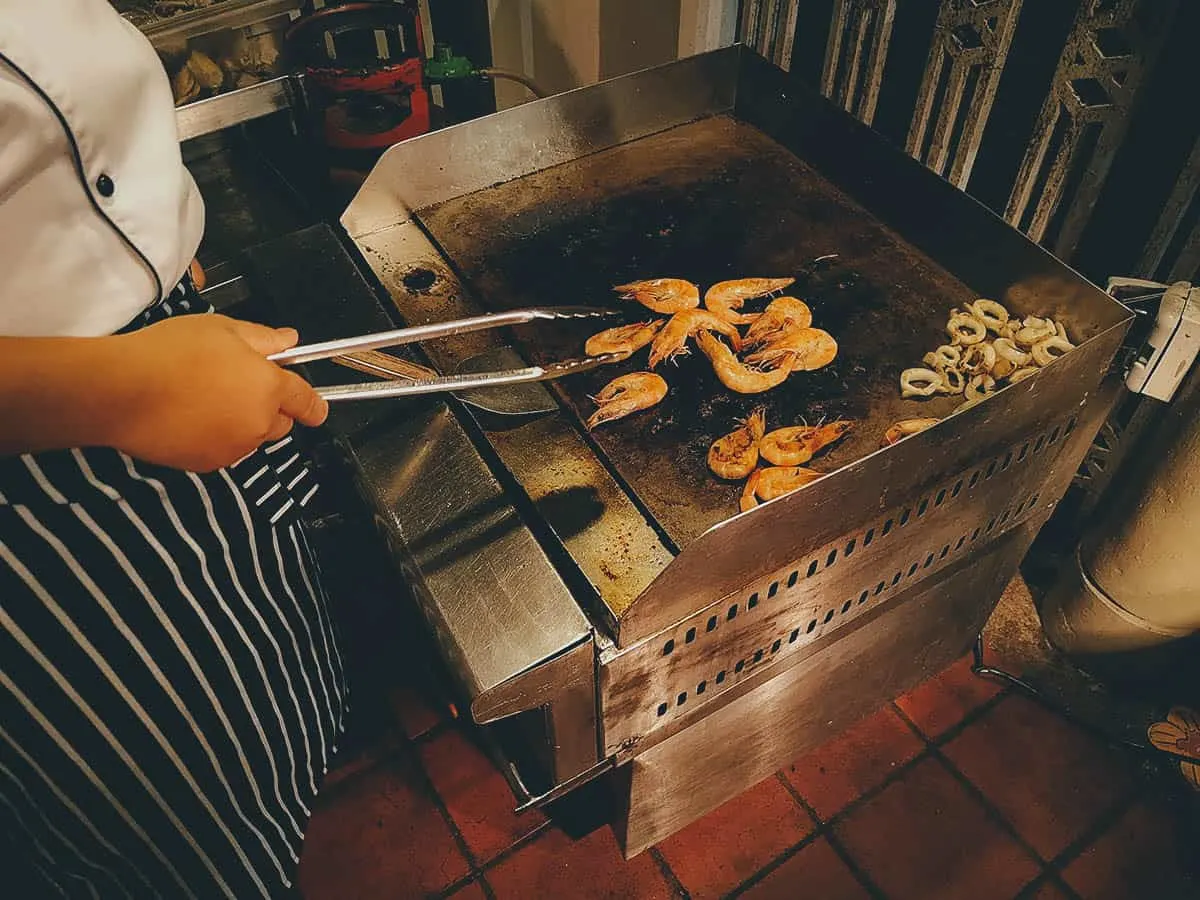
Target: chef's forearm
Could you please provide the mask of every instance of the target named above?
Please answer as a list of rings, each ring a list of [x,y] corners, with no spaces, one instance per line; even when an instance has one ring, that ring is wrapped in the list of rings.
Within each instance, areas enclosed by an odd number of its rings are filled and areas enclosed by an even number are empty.
[[[48,338],[0,337],[0,456],[72,447],[106,445],[110,441],[113,422],[121,416],[133,390],[121,361],[122,337],[80,338]]]

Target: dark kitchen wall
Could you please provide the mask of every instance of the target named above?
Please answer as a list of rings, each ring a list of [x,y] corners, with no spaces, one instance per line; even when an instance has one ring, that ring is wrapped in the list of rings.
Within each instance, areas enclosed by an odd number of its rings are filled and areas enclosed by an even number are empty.
[[[1113,274],[1196,281],[1200,276],[1200,108],[1194,42],[1200,31],[1199,0],[742,0],[739,38],[785,68],[793,69],[831,98],[1098,282]]]

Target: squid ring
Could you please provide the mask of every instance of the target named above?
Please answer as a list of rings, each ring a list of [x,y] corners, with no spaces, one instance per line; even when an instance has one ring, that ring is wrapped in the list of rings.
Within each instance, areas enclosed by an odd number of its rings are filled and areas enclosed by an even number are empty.
[[[902,398],[931,396],[936,393],[942,382],[942,376],[936,371],[925,368],[911,368],[903,371],[900,378]]]
[[[996,301],[980,298],[973,304],[966,304],[967,309],[990,330],[999,333],[1009,321],[1010,315],[1007,309]]]
[[[1045,339],[1057,335],[1055,324],[1052,320],[1029,316],[1023,321],[1023,326],[1017,330],[1013,337],[1016,343],[1029,347]]]
[[[955,312],[950,318],[945,329],[955,345],[970,345],[979,343],[985,339],[987,332],[986,326],[970,312]]]
[[[962,372],[955,368],[949,367],[939,370],[941,377],[937,392],[951,394],[959,394],[963,393],[966,384],[966,380]]]
[[[980,373],[974,376],[968,381],[965,393],[966,401],[981,401],[995,391],[996,381],[992,375]]]
[[[1024,380],[1036,374],[1040,370],[1035,365],[1016,369],[1009,377],[1009,383],[1014,384]]]
[[[1009,338],[1002,337],[996,339],[992,344],[998,357],[1008,361],[1018,367],[1027,365],[1031,358],[1031,354],[1022,350]]]
[[[1040,366],[1046,365],[1073,349],[1073,345],[1067,340],[1056,334],[1036,344],[1032,347],[1032,356],[1035,363]]]
[[[972,375],[987,373],[995,366],[997,354],[993,346],[987,343],[979,343],[970,346],[963,356],[962,367],[965,372]]]
[[[961,360],[962,352],[959,347],[948,344],[938,347],[935,351],[926,354],[923,360],[929,367],[935,369],[956,367]]]

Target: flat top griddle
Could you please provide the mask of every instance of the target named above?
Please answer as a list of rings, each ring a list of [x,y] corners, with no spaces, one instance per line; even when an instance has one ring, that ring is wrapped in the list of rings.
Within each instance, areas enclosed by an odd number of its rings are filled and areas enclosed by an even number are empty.
[[[946,339],[941,329],[950,310],[977,295],[881,223],[785,148],[753,127],[726,115],[704,119],[420,210],[417,215],[480,300],[495,310],[545,304],[613,304],[612,285],[639,278],[676,275],[706,286],[724,279],[751,276],[795,276],[798,282],[787,291],[811,305],[815,325],[832,333],[841,347],[835,363],[815,373],[797,373],[778,389],[757,395],[738,395],[723,388],[698,350],[658,369],[671,386],[667,399],[657,407],[591,432],[597,448],[678,548],[736,512],[741,485],[718,481],[708,470],[704,459],[710,443],[759,405],[766,406],[768,428],[846,417],[858,422],[853,435],[812,464],[826,473],[875,451],[885,429],[899,418],[948,415],[962,398],[906,401],[899,397],[898,374]],[[581,355],[583,342],[598,327],[570,324],[517,332],[523,351],[536,362]],[[646,368],[646,349],[629,362],[557,382],[556,391],[582,421],[595,407],[589,397],[616,375]],[[630,322],[654,316],[631,302]],[[831,253],[838,259],[813,265],[812,259]]]

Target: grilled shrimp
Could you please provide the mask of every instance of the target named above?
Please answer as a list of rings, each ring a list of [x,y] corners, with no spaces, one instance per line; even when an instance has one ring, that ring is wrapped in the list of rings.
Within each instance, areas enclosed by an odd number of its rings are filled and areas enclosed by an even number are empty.
[[[712,362],[715,373],[724,386],[733,391],[746,394],[760,393],[771,389],[783,383],[791,371],[791,358],[785,355],[778,360],[775,369],[758,370],[745,366],[726,345],[706,331],[702,331],[697,334],[697,341],[701,350]]]
[[[590,356],[616,352],[626,352],[631,354],[644,347],[652,341],[665,324],[664,320],[655,320],[611,328],[596,334],[589,338],[585,345],[585,353]]]
[[[739,499],[739,508],[741,512],[745,512],[758,506],[758,502],[756,492],[761,470],[758,470],[751,473],[744,485],[742,493]]]
[[[821,478],[823,474],[801,466],[788,466],[784,467],[770,467],[759,470],[755,492],[758,498],[765,502],[795,491]]]
[[[915,418],[898,421],[887,429],[880,445],[886,447],[894,445],[904,438],[932,427],[941,420],[934,418]]]
[[[757,463],[759,454],[759,443],[763,437],[765,429],[765,410],[760,408],[753,411],[743,424],[732,432],[718,439],[711,445],[707,455],[707,462],[710,469],[717,477],[729,480],[744,479],[752,473]]]
[[[749,324],[757,319],[758,315],[742,314],[738,312],[746,301],[771,294],[784,289],[794,283],[795,278],[767,278],[756,277],[724,281],[711,286],[704,295],[704,303],[707,308],[732,324],[742,325]]]
[[[667,383],[658,375],[647,372],[636,372],[616,377],[593,398],[599,407],[587,421],[587,427],[591,429],[597,426],[652,407],[663,400],[668,390]]]
[[[768,342],[780,332],[789,327],[802,328],[810,326],[812,322],[812,313],[806,303],[794,297],[784,296],[773,300],[764,311],[750,326],[745,335],[745,343],[751,347]]]
[[[809,461],[814,455],[827,446],[839,440],[853,428],[853,422],[839,420],[820,426],[795,426],[778,429],[765,435],[759,445],[759,452],[765,460],[776,466],[799,466]]]
[[[700,298],[698,286],[686,280],[673,278],[653,278],[616,286],[612,288],[621,295],[622,299],[635,300],[655,312],[668,315],[699,306]]]
[[[791,371],[814,371],[827,365],[835,359],[838,351],[836,340],[828,333],[820,329],[805,327],[788,327],[766,344],[746,357],[747,362],[753,364],[770,363],[786,355],[790,355],[792,359]]]
[[[730,338],[735,350],[740,350],[743,341],[736,327],[708,310],[700,309],[689,309],[675,314],[667,322],[665,326],[653,341],[650,354],[649,367],[654,368],[664,360],[685,352],[687,340],[698,332],[707,330],[716,331]]]

